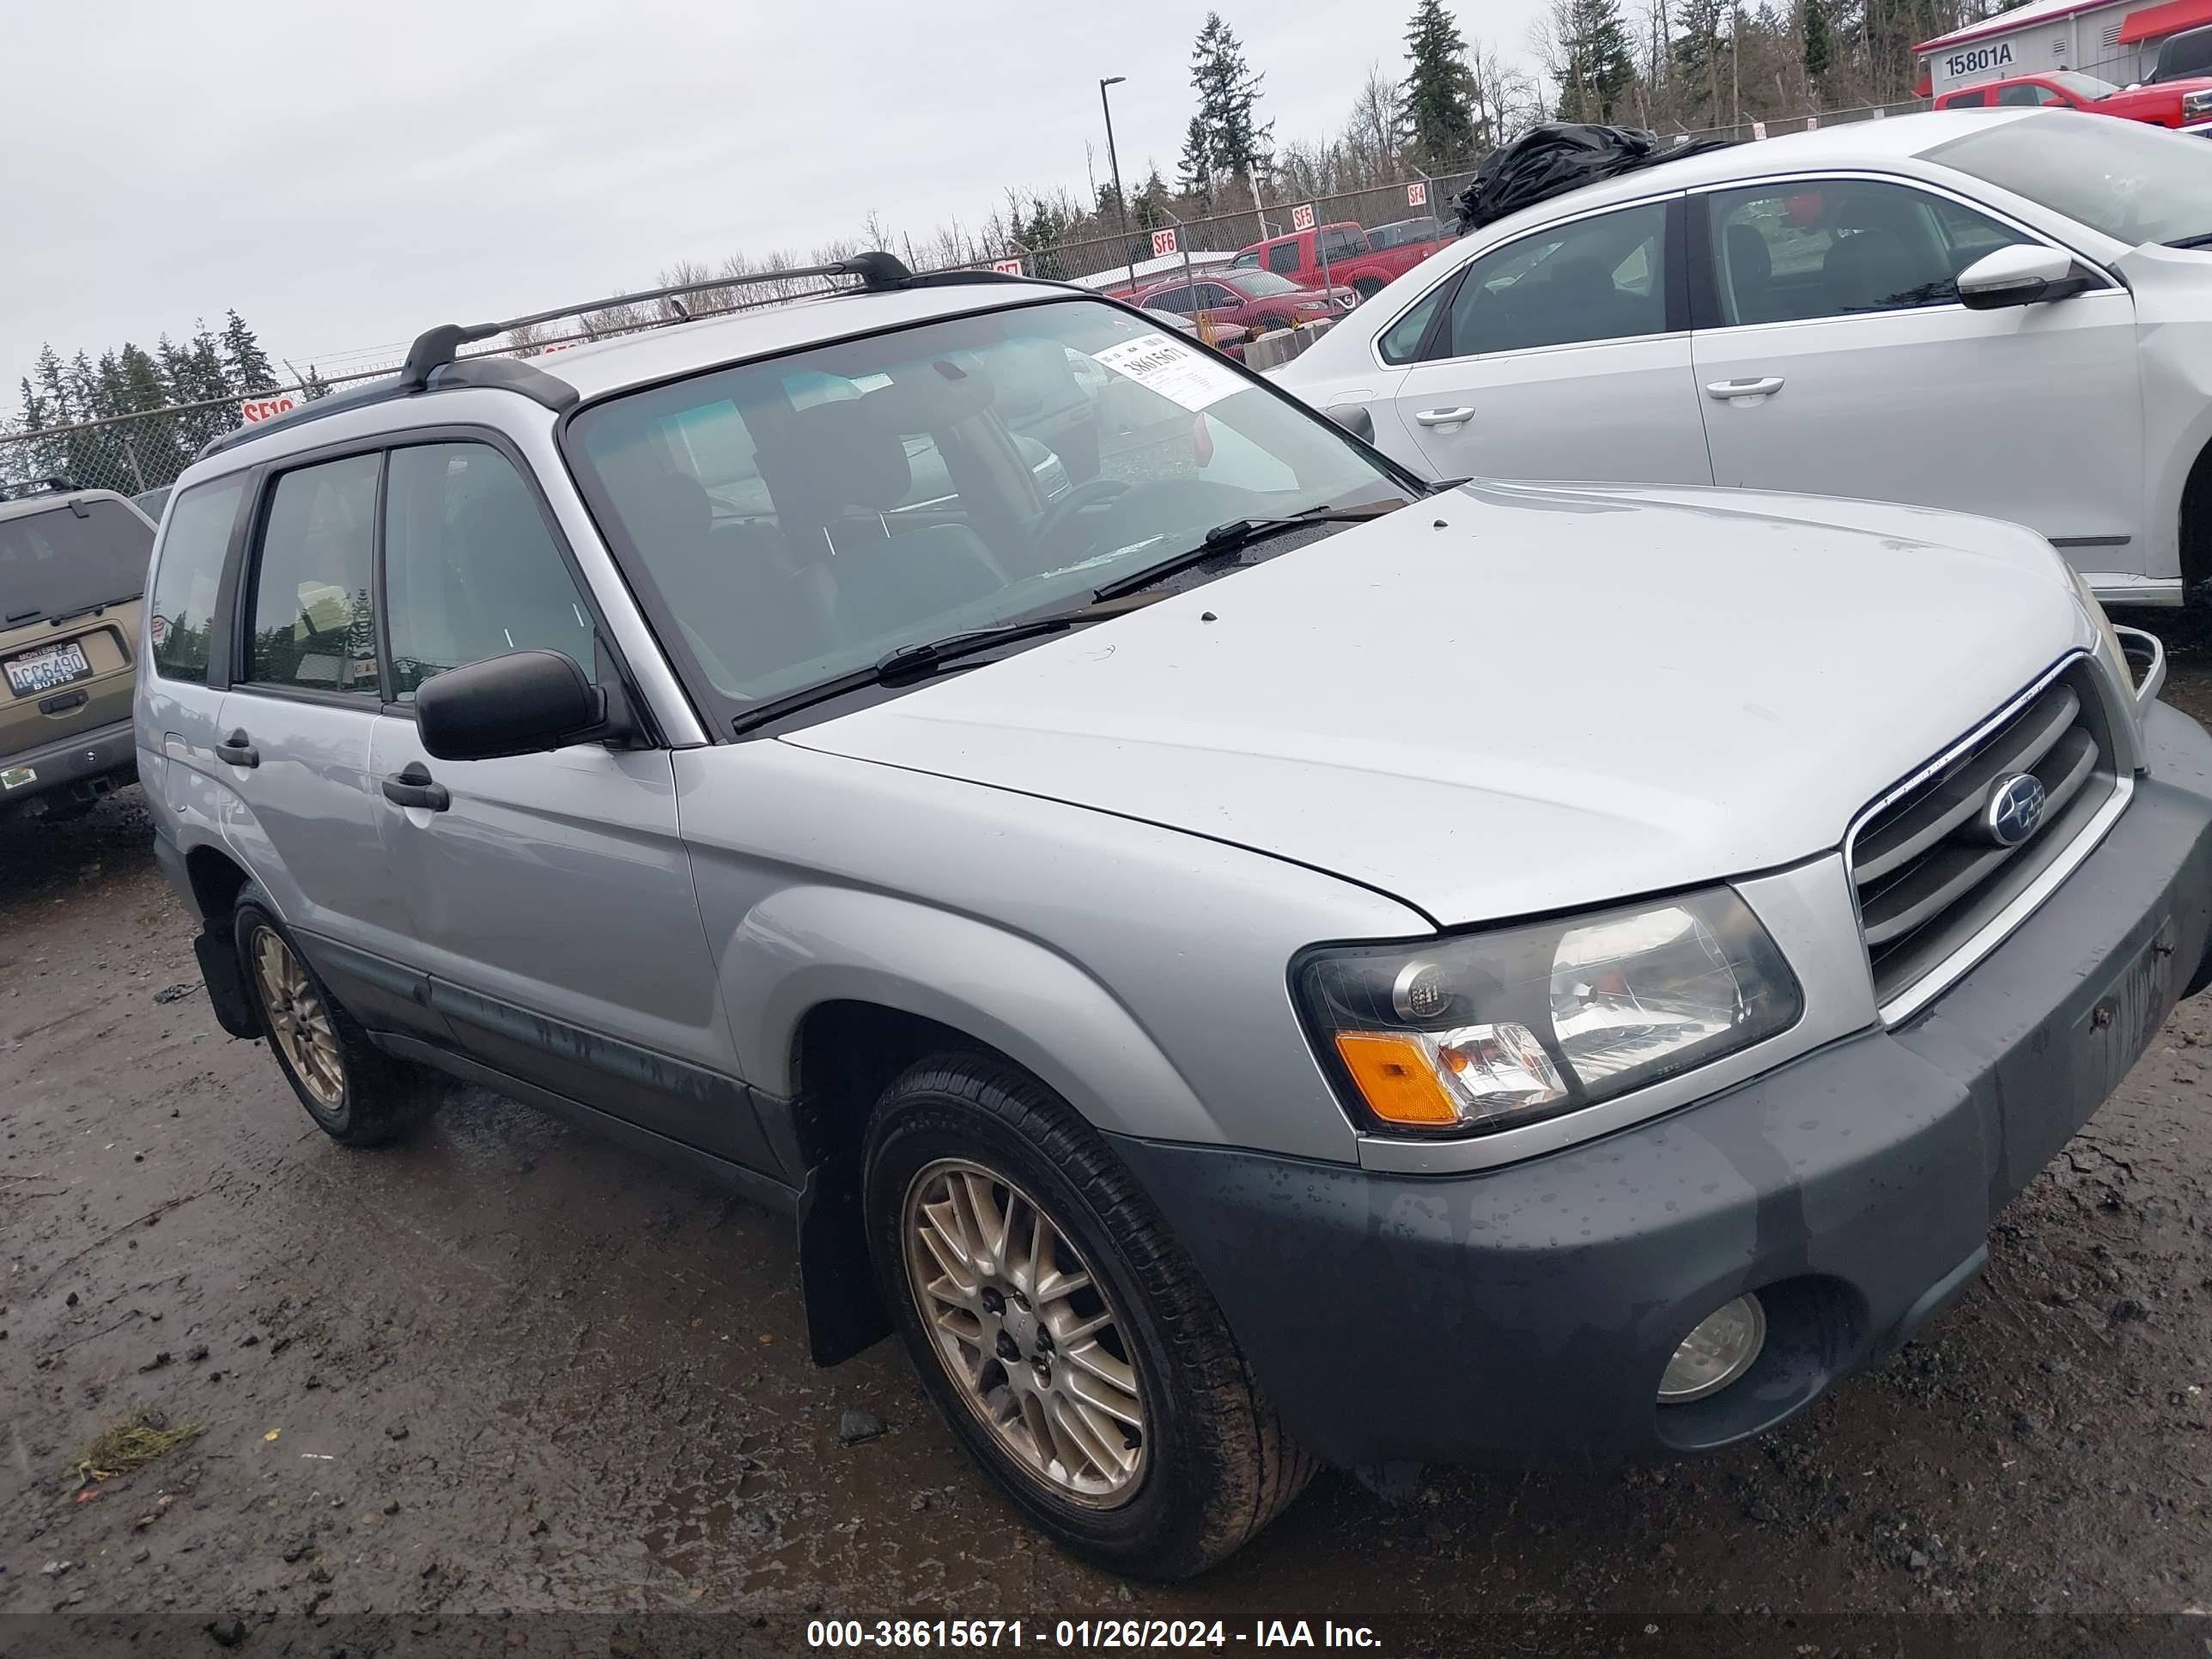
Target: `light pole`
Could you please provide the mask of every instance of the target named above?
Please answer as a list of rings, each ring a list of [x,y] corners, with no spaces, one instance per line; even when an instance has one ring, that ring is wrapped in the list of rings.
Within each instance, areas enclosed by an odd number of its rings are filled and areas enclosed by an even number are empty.
[[[1118,166],[1118,160],[1114,138],[1108,90],[1112,85],[1122,83],[1127,77],[1118,76],[1101,78],[1099,87],[1109,153],[1109,167],[1115,187],[1118,217],[1124,246],[1125,258],[1128,264],[1128,277],[1132,289],[1135,286],[1133,258],[1130,252],[1127,204]]]

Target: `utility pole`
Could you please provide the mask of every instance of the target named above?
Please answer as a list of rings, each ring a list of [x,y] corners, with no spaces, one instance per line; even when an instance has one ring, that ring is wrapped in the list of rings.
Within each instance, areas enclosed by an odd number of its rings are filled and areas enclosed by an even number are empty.
[[[1127,205],[1120,173],[1112,125],[1108,88],[1113,85],[1123,83],[1127,77],[1118,76],[1101,78],[1099,87],[1109,155],[1109,166],[1115,191],[1117,212],[1128,272],[1128,280],[1133,289],[1136,283],[1133,258],[1130,249]]]

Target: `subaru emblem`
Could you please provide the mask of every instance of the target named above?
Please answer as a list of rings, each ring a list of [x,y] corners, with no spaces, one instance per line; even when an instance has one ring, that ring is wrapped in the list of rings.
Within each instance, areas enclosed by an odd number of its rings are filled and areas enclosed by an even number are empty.
[[[2027,840],[2037,828],[2045,805],[2046,793],[2039,780],[2032,774],[2020,773],[2002,777],[1991,786],[1980,816],[1980,827],[1989,839],[2002,847],[2016,847]]]

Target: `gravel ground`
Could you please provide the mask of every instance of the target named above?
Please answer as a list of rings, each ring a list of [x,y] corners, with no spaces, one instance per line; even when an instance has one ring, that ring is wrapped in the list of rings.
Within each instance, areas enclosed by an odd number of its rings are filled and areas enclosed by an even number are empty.
[[[1267,1618],[1373,1623],[1386,1653],[2212,1653],[2212,1243],[2206,1235],[2212,999],[2181,1009],[2118,1094],[1997,1224],[1987,1275],[1926,1337],[1764,1440],[1694,1464],[1584,1476],[1441,1472],[1390,1502],[1328,1474],[1258,1543],[1204,1581],[1170,1590],[1117,1583],[1039,1543],[959,1457],[891,1343],[826,1374],[805,1362],[788,1223],[516,1105],[468,1092],[405,1149],[349,1154],[314,1130],[260,1047],[224,1039],[199,992],[185,915],[151,862],[144,810],[132,792],[74,826],[0,825],[0,1652],[266,1653],[803,1651],[812,1616],[1024,1619],[1030,1647],[1060,1618],[1225,1619],[1225,1647],[1261,1646]],[[81,1468],[95,1437],[141,1414],[191,1437],[138,1471],[88,1481]],[[2212,646],[2175,630],[2174,702],[2212,718]],[[847,1412],[872,1413],[884,1432],[846,1444]]]

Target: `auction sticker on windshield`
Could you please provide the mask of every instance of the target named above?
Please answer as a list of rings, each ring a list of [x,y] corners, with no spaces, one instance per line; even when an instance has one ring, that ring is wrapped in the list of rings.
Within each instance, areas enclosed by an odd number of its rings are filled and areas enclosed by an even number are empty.
[[[1238,391],[1247,389],[1247,382],[1232,369],[1184,342],[1160,333],[1151,333],[1092,354],[1097,362],[1189,410],[1197,411]]]

